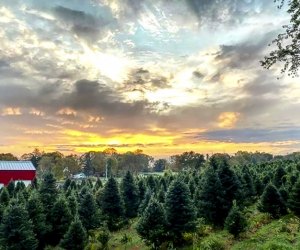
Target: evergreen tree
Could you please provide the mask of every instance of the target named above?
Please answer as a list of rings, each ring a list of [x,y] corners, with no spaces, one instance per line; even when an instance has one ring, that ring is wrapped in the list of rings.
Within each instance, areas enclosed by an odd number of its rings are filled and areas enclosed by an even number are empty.
[[[15,189],[15,182],[11,180],[7,186],[7,189],[9,193],[10,197],[13,197]]]
[[[9,192],[8,191],[6,187],[5,187],[3,188],[2,188],[0,196],[0,205],[4,206],[5,207],[9,204],[10,198]]]
[[[18,181],[15,186],[15,191],[14,189],[15,193],[17,193],[24,190],[26,187],[24,183],[25,182],[19,181]]]
[[[147,181],[147,186],[150,190],[155,191],[156,189],[156,182],[153,176],[151,175],[146,179]]]
[[[47,226],[46,222],[46,218],[42,204],[38,195],[36,192],[33,192],[30,197],[28,201],[26,206],[29,217],[33,224],[33,231],[35,234],[38,240],[39,244],[39,249],[43,249],[45,238],[46,233],[50,230],[49,226]]]
[[[73,192],[70,196],[68,196],[67,200],[69,209],[72,216],[73,216],[77,215],[78,211],[78,204],[76,196],[75,196]]]
[[[57,196],[56,180],[51,172],[48,172],[44,174],[40,187],[39,191],[41,200],[43,204],[45,210],[47,214],[49,214],[56,200]]]
[[[225,193],[222,186],[218,176],[216,172],[212,167],[208,167],[204,173],[200,185],[200,187],[195,198],[196,205],[198,209],[198,216],[204,218],[208,222],[213,224],[217,226],[222,226],[228,214],[228,206],[223,205],[228,203],[225,200]]]
[[[54,205],[51,211],[51,221],[52,227],[51,234],[51,238],[47,238],[51,241],[48,242],[52,245],[57,245],[60,241],[67,231],[70,224],[72,220],[72,217],[66,201],[64,197],[60,197],[54,204]]]
[[[97,228],[100,224],[100,218],[99,213],[95,200],[93,196],[90,192],[87,192],[83,198],[79,205],[78,214],[79,212],[80,219],[83,225],[87,231],[91,229],[93,229]]]
[[[265,212],[270,214],[273,218],[278,218],[282,215],[286,214],[287,213],[286,209],[286,205],[284,203],[280,194],[276,188],[273,184],[268,184],[263,193],[261,197],[260,202],[258,208],[261,212]]]
[[[77,216],[75,219],[70,225],[67,232],[66,233],[60,243],[60,246],[67,250],[80,250],[84,249],[87,239],[87,235],[85,230],[81,222]]]
[[[165,202],[165,207],[166,215],[168,226],[168,231],[171,237],[171,240],[175,243],[181,243],[183,234],[185,232],[193,232],[196,228],[196,217],[195,208],[193,205],[190,193],[188,188],[186,184],[179,180],[174,180],[171,184],[167,192]]]
[[[120,195],[117,182],[116,181],[113,177],[110,177],[104,187],[101,197],[101,207],[102,213],[109,229],[110,230],[115,230],[119,228],[122,221],[123,220],[124,212],[123,202]]]
[[[102,188],[103,188],[103,186],[102,182],[100,178],[97,178],[97,180],[95,184],[95,187],[94,187],[96,191],[97,191]]]
[[[8,250],[14,250],[18,249],[27,250],[33,250],[37,248],[38,243],[35,237],[33,230],[33,226],[32,222],[29,218],[28,214],[24,207],[14,202],[13,204],[8,206],[4,214],[0,227],[0,245],[3,249]]]
[[[252,175],[251,175],[249,170],[247,167],[243,167],[242,172],[242,191],[243,197],[247,204],[247,202],[250,202],[250,204],[253,200],[254,195],[255,197],[255,189],[254,187]]]
[[[276,170],[275,174],[274,175],[273,181],[274,185],[278,188],[280,188],[280,187],[283,183],[283,178],[286,174],[286,173],[283,167],[281,166],[279,166]]]
[[[152,198],[149,203],[149,204],[146,209],[143,213],[138,222],[137,227],[136,229],[138,233],[144,240],[147,245],[152,246],[153,249],[159,249],[160,245],[166,240],[166,217],[165,212],[163,207],[158,201],[153,198]]]
[[[63,186],[63,190],[66,191],[67,191],[67,190],[69,187],[71,183],[71,179],[69,178],[64,182]]]
[[[144,199],[144,198],[146,191],[146,187],[144,179],[140,179],[138,182],[138,184],[139,198],[140,204]]]
[[[138,209],[138,213],[141,214],[142,214],[147,207],[151,198],[152,194],[152,191],[149,189],[147,189],[146,194],[145,192],[144,198],[141,202]]]
[[[300,179],[298,179],[298,180],[293,187],[288,200],[288,206],[292,212],[293,211],[297,216],[300,216]]]
[[[247,225],[246,219],[240,210],[236,205],[236,203],[235,202],[229,213],[225,221],[224,228],[227,230],[232,234],[236,237],[242,232],[244,232]]]
[[[137,216],[139,201],[138,188],[135,183],[132,175],[129,170],[122,180],[121,187],[121,191],[122,197],[124,201],[125,216],[128,218],[133,218]]]
[[[166,193],[163,189],[163,187],[162,187],[157,194],[157,199],[160,203],[164,203],[165,201],[165,193]]]

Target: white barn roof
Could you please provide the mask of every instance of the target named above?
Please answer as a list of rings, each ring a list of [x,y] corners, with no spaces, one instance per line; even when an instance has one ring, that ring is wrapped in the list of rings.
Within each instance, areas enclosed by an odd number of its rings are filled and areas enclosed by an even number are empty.
[[[31,161],[0,161],[0,171],[5,170],[36,170]]]

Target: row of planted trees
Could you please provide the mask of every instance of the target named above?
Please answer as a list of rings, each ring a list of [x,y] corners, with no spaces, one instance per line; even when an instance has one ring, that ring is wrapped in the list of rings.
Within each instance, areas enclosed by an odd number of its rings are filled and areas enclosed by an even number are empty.
[[[157,249],[162,245],[184,245],[187,237],[196,234],[200,221],[218,228],[226,227],[233,235],[237,236],[246,228],[246,220],[244,210],[247,206],[258,204],[258,209],[276,218],[290,211],[298,215],[300,210],[300,202],[299,161],[295,159],[279,159],[257,164],[245,165],[232,165],[227,155],[215,154],[200,169],[189,171],[182,171],[176,174],[169,172],[162,176],[135,177],[129,172],[119,181],[110,177],[103,187],[99,178],[95,183],[89,179],[79,183],[69,179],[60,187],[51,173],[46,173],[40,181],[34,182],[31,186],[26,188],[21,183],[11,183],[0,191],[0,245],[5,249],[43,249],[47,246],[59,246],[65,249],[81,249],[98,246],[100,250],[107,246],[109,231],[114,231],[126,226],[137,220],[136,229],[138,233],[147,245]]]

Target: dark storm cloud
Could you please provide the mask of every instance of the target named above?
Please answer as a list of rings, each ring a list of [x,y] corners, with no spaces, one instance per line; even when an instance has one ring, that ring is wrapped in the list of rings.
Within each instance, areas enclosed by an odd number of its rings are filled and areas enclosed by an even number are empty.
[[[202,133],[195,137],[200,140],[225,141],[227,142],[246,143],[269,142],[289,141],[289,140],[293,141],[300,140],[300,128],[296,127],[289,128],[281,128],[259,129],[254,129],[250,128],[240,129],[222,130],[210,131]]]

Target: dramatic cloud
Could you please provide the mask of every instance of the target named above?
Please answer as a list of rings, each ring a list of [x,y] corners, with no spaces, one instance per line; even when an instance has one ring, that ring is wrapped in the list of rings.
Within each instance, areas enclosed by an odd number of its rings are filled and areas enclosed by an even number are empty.
[[[66,152],[81,152],[113,146],[123,151],[141,147],[148,153],[164,156],[190,149],[202,152],[209,152],[219,150],[231,152],[241,149],[272,151],[276,153],[294,150],[300,144],[299,131],[300,88],[297,80],[285,76],[278,79],[278,68],[268,71],[262,69],[259,62],[268,51],[268,45],[288,19],[284,10],[278,10],[272,1],[227,0],[223,1],[215,0],[154,0],[123,0],[77,1],[3,0],[0,9],[0,115],[1,128],[0,135],[3,140],[0,150],[21,153],[37,146],[49,150],[62,150]]]

